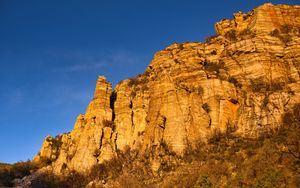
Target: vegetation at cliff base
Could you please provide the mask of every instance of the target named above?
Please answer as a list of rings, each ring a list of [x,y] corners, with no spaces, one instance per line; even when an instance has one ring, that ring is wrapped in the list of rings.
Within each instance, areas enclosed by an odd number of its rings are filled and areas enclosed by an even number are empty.
[[[284,187],[300,187],[300,181],[300,104],[296,104],[290,111],[283,115],[283,124],[274,133],[267,133],[258,139],[247,139],[235,136],[233,130],[224,134],[215,134],[207,144],[200,142],[193,147],[188,147],[183,156],[178,156],[170,149],[166,143],[162,142],[160,151],[161,163],[158,171],[155,174],[151,169],[151,153],[140,156],[137,151],[127,148],[124,152],[119,151],[118,156],[110,161],[94,166],[88,174],[80,174],[74,171],[69,172],[68,175],[60,176],[56,176],[51,173],[37,175],[31,183],[31,187],[43,187],[47,188],[62,187],[66,188],[70,187],[75,188],[83,187],[92,182],[98,182],[97,187],[101,187],[107,184],[116,187],[215,187],[255,187],[259,188]],[[7,186],[13,186],[13,179],[20,178],[30,174],[40,166],[33,165],[31,161],[15,163],[14,165],[1,165],[0,176],[1,184]]]
[[[35,164],[28,160],[28,161],[23,162],[23,161],[18,162],[14,164],[0,164],[0,187],[3,186],[13,186],[13,181],[16,179],[20,179],[31,174],[34,171],[41,167],[40,165]]]

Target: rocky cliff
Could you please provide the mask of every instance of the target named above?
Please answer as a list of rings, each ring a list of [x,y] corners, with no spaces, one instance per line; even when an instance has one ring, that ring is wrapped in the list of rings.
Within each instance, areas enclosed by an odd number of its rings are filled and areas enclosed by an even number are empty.
[[[235,13],[232,20],[223,20],[215,25],[216,35],[208,38],[206,42],[175,43],[163,50],[156,53],[152,61],[142,75],[120,82],[114,90],[105,77],[100,76],[97,81],[94,98],[89,105],[84,115],[78,115],[74,128],[70,133],[60,135],[55,138],[47,137],[34,161],[46,161],[56,174],[70,170],[84,172],[88,170],[94,165],[110,159],[118,155],[118,151],[123,151],[129,148],[136,150],[141,155],[148,155],[154,171],[160,168],[159,152],[162,145],[167,145],[170,150],[178,155],[182,155],[188,147],[193,147],[200,142],[205,142],[210,138],[227,132],[244,137],[251,138],[263,137],[271,133],[281,125],[282,119],[282,114],[289,111],[295,104],[300,102],[300,6],[294,6],[265,4],[247,13]]]

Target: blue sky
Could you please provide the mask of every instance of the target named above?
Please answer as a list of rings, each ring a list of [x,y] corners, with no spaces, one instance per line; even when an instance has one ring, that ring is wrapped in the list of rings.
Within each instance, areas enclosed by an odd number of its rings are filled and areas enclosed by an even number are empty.
[[[43,1],[37,0],[0,0],[0,124],[0,162],[13,162],[30,159],[38,152],[45,136],[50,135],[54,136],[61,133],[71,131],[77,115],[84,112],[93,95],[95,85],[98,75],[105,75],[114,85],[121,80],[131,77],[143,72],[156,52],[175,42],[198,41],[203,41],[209,36],[214,34],[214,23],[224,18],[231,18],[233,13],[239,11],[246,12],[266,2],[261,0],[251,1],[233,0],[229,1],[169,0],[130,0],[126,1],[82,0],[47,0]],[[295,0],[288,1],[270,1],[274,3],[300,4],[300,2]]]

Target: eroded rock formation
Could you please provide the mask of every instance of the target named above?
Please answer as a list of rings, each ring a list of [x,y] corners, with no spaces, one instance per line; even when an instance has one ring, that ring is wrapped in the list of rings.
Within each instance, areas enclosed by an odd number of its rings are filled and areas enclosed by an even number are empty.
[[[118,150],[124,150],[128,147],[137,150],[142,154],[152,152],[154,170],[158,165],[155,159],[157,150],[163,141],[175,154],[182,155],[187,147],[191,147],[199,141],[206,141],[214,135],[230,131],[237,135],[254,138],[266,135],[280,126],[283,114],[295,104],[300,102],[300,87],[299,82],[300,60],[300,6],[294,6],[265,4],[247,13],[237,13],[232,20],[223,20],[215,25],[217,35],[209,38],[206,43],[176,43],[155,54],[154,59],[143,74],[131,79],[120,82],[113,92],[111,85],[103,76],[98,79],[94,98],[89,105],[85,114],[78,117],[74,128],[70,133],[61,135],[56,138],[47,137],[42,146],[40,153],[35,157],[35,161],[48,160],[56,173],[71,169],[81,172],[88,170],[95,164],[108,160],[117,155]]]

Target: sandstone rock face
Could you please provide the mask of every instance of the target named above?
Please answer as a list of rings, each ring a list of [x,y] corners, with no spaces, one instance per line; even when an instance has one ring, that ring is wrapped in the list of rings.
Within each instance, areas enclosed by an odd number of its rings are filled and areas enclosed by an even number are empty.
[[[68,170],[86,171],[93,165],[108,160],[117,155],[117,151],[129,148],[137,150],[142,154],[152,152],[154,166],[158,167],[155,153],[163,142],[178,155],[182,155],[187,147],[192,147],[199,141],[206,141],[216,134],[230,132],[245,137],[255,138],[266,135],[279,127],[282,121],[282,115],[296,103],[300,103],[300,85],[299,81],[300,61],[300,6],[277,5],[265,4],[245,14],[241,13],[234,14],[234,19],[221,21],[215,25],[217,35],[211,38],[205,43],[193,43],[173,44],[164,50],[157,52],[144,74],[128,80],[123,81],[117,85],[114,91],[104,77],[98,77],[94,98],[87,108],[86,114],[79,116],[71,133],[62,135],[56,138],[49,137],[45,141],[40,152],[35,159],[50,158],[55,172],[59,173]]]
[[[55,173],[59,173],[70,170],[75,170],[80,172],[84,172],[90,169],[94,165],[105,160],[109,160],[115,155],[116,147],[115,142],[116,138],[116,134],[113,130],[113,126],[107,127],[112,119],[112,112],[110,98],[112,95],[112,88],[110,83],[107,82],[104,76],[98,78],[95,91],[94,98],[89,105],[85,115],[79,115],[77,119],[73,130],[68,134],[63,134],[56,138],[49,137],[45,140],[40,153],[35,157],[35,161],[45,158],[49,158],[54,153],[56,157],[51,157],[49,161],[56,161],[51,164]],[[56,143],[58,152],[53,152],[54,148],[50,147]]]

